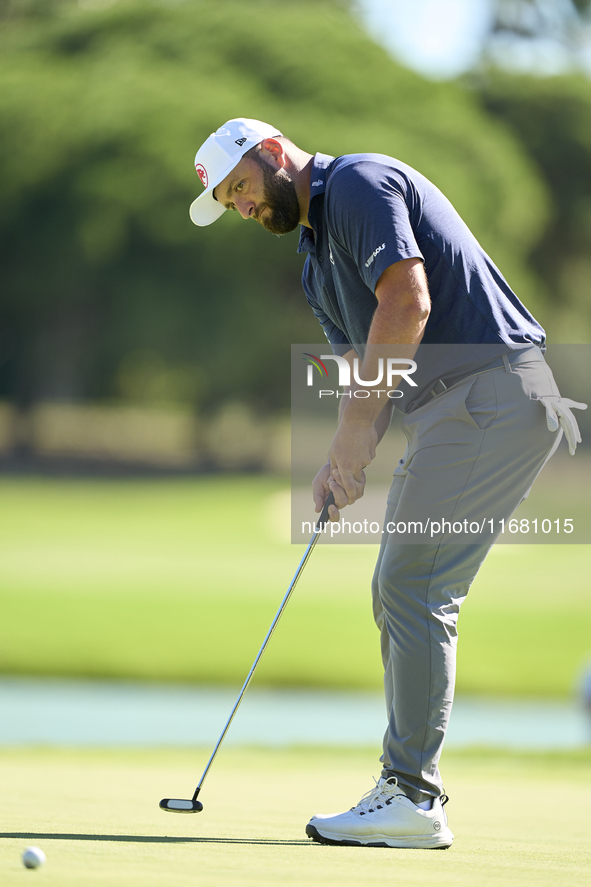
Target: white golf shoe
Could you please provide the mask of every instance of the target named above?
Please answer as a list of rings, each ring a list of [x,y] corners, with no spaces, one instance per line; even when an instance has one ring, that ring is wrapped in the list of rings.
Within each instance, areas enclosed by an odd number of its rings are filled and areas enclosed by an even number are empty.
[[[306,827],[306,834],[315,841],[326,844],[355,845],[379,847],[426,849],[445,849],[451,846],[454,837],[447,824],[447,819],[443,806],[447,799],[434,799],[430,810],[422,809],[409,800],[399,787],[395,777],[386,778],[381,777],[373,789],[366,794],[355,807],[345,813],[332,815],[314,815]]]

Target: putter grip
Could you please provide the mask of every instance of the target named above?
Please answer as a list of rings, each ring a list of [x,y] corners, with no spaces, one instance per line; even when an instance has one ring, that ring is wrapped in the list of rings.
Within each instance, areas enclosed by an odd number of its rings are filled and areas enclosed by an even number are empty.
[[[330,505],[335,504],[334,496],[332,492],[330,492],[325,502],[324,506],[320,515],[317,522],[317,528],[324,529],[324,526],[328,520],[328,512]]]

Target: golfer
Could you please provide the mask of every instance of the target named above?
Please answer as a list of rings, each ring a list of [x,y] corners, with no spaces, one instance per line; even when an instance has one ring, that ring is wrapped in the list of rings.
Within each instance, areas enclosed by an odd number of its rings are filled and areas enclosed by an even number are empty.
[[[446,801],[438,765],[453,700],[458,611],[489,549],[565,433],[572,454],[581,438],[570,407],[586,407],[562,398],[543,356],[545,333],[511,288],[442,193],[420,173],[392,157],[368,153],[335,157],[302,151],[274,127],[253,119],[231,119],[204,142],[195,158],[196,169],[205,189],[189,208],[193,223],[207,226],[229,209],[281,236],[301,226],[299,252],[306,254],[302,288],[335,354],[351,366],[350,385],[341,398],[339,421],[327,461],[312,483],[317,512],[332,490],[331,521],[364,494],[365,473],[390,422],[393,399],[359,382],[378,379],[385,367],[416,367],[415,377],[391,377],[390,391],[398,391],[408,449],[395,467],[373,587],[374,617],[380,630],[389,724],[384,738],[380,781],[348,812],[313,816],[305,832],[322,843],[417,848],[448,848],[454,839],[443,806]]]

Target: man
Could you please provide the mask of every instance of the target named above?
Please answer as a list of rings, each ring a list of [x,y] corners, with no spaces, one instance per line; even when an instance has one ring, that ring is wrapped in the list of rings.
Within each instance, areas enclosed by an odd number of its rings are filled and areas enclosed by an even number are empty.
[[[344,357],[354,371],[351,385],[342,398],[339,421],[327,461],[312,482],[317,512],[332,491],[331,521],[364,494],[365,473],[390,422],[392,401],[358,380],[376,380],[385,366],[416,366],[415,386],[399,386],[408,448],[396,469],[387,507],[385,529],[373,583],[374,613],[381,634],[389,724],[384,738],[381,778],[348,813],[312,817],[305,832],[323,843],[420,848],[450,847],[453,839],[443,807],[445,800],[438,764],[453,699],[457,611],[504,520],[508,519],[559,442],[561,424],[573,453],[580,435],[569,406],[583,406],[561,398],[543,357],[544,331],[514,293],[441,192],[416,171],[393,158],[372,153],[336,157],[303,152],[271,125],[242,117],[226,123],[202,145],[194,163],[205,189],[189,210],[194,224],[209,225],[230,208],[279,236],[302,226],[299,251],[307,253],[303,276],[305,294],[337,356]],[[399,527],[421,526],[418,537]],[[394,392],[401,380],[395,376],[388,387]],[[357,396],[362,386],[370,396]]]

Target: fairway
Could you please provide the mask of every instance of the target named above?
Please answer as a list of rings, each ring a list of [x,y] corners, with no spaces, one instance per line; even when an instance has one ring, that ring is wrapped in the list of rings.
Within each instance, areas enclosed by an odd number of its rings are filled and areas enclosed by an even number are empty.
[[[275,478],[226,476],[152,481],[92,481],[4,478],[0,480],[0,607],[0,670],[6,674],[52,675],[241,685],[303,553],[303,545],[289,545],[289,487]],[[563,698],[572,694],[591,650],[591,599],[588,593],[589,545],[498,545],[493,550],[475,582],[460,615],[458,692]],[[312,556],[256,677],[259,686],[329,687],[344,689],[380,689],[382,677],[376,630],[372,618],[369,586],[377,551],[374,545],[329,545],[322,541]]]
[[[34,883],[55,887],[198,885],[205,887],[255,887],[288,884],[297,887],[341,887],[387,883],[456,885],[533,885],[544,887],[588,885],[591,847],[587,810],[591,783],[591,752],[519,756],[479,751],[444,756],[443,770],[450,801],[447,810],[456,840],[449,851],[431,851],[327,847],[309,842],[303,831],[311,813],[347,809],[370,787],[376,756],[373,750],[271,750],[225,748],[202,791],[204,812],[189,816],[169,814],[158,809],[161,796],[190,796],[207,756],[207,751],[153,751],[4,750],[0,756],[0,779],[4,790],[0,828],[0,883],[5,887]],[[47,854],[47,865],[32,875],[19,862],[25,845],[37,845]]]

